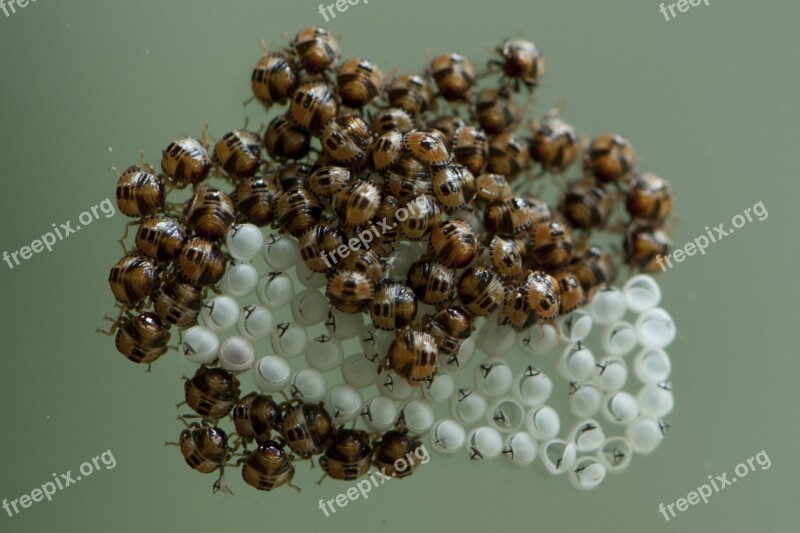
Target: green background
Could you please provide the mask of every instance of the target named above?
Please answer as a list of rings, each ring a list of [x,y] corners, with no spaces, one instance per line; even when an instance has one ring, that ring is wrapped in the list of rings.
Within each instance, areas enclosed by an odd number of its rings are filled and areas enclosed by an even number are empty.
[[[565,117],[587,136],[617,130],[632,139],[642,165],[670,179],[676,192],[675,242],[678,246],[762,200],[770,218],[752,223],[661,276],[665,305],[678,323],[679,335],[671,350],[676,401],[671,434],[651,457],[636,459],[625,474],[608,477],[599,490],[582,493],[534,468],[519,470],[437,456],[407,481],[388,484],[326,519],[316,507],[318,498],[332,498],[349,484],[313,483],[319,471],[297,475],[304,492],[255,493],[235,479],[233,496],[211,496],[211,479],[188,470],[175,449],[160,445],[178,433],[172,404],[182,399],[179,376],[192,368],[172,351],[147,374],[115,352],[111,339],[93,333],[113,304],[105,278],[117,258],[124,217],[103,218],[12,270],[0,262],[0,304],[4,365],[0,373],[0,400],[4,414],[0,450],[0,498],[13,499],[109,448],[118,462],[114,470],[103,470],[12,518],[0,513],[0,531],[254,531],[278,528],[282,531],[489,531],[796,531],[798,355],[796,337],[798,152],[794,145],[798,120],[796,51],[799,5],[793,0],[763,2],[714,0],[665,22],[655,1],[372,1],[352,7],[325,26],[339,36],[344,56],[366,55],[386,69],[420,70],[430,53],[458,51],[480,63],[503,38],[518,35],[537,41],[547,57],[546,81],[537,93],[537,113],[566,102]],[[39,0],[9,17],[0,16],[0,162],[2,173],[0,248],[13,251],[113,194],[116,176],[106,169],[136,163],[140,148],[155,165],[161,149],[180,133],[197,134],[207,122],[213,134],[239,127],[247,114],[260,124],[263,110],[240,105],[249,95],[249,73],[260,53],[258,38],[280,44],[302,27],[323,23],[315,1],[249,2],[172,1],[102,2]],[[764,449],[773,468],[755,473],[667,523],[657,511],[658,504],[671,502]]]

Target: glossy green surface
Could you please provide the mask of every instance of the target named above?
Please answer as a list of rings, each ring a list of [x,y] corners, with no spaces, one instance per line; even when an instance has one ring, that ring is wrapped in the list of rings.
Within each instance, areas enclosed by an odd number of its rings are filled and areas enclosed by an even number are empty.
[[[93,457],[111,449],[117,467],[100,471],[11,518],[0,509],[0,531],[384,531],[585,531],[788,532],[796,530],[797,454],[796,394],[799,371],[796,340],[798,187],[796,138],[798,70],[796,66],[798,3],[788,0],[766,3],[712,0],[667,22],[653,1],[373,1],[352,6],[326,25],[340,40],[344,56],[367,55],[386,71],[421,70],[430,54],[458,51],[480,64],[505,37],[519,35],[536,41],[547,58],[547,75],[534,103],[537,114],[565,102],[564,117],[588,137],[615,130],[631,138],[641,165],[671,179],[676,195],[675,245],[680,246],[761,201],[770,218],[751,223],[661,276],[665,304],[678,324],[679,336],[671,348],[676,406],[671,434],[652,456],[636,460],[622,476],[609,476],[598,491],[582,493],[534,468],[522,470],[437,456],[407,480],[391,482],[326,519],[316,504],[352,486],[329,481],[317,487],[318,467],[310,474],[303,464],[295,480],[304,490],[260,494],[245,486],[234,469],[228,474],[236,496],[211,496],[212,477],[189,471],[175,448],[163,448],[163,441],[178,438],[175,404],[182,397],[180,376],[193,370],[172,351],[148,373],[117,355],[111,339],[93,333],[113,303],[105,278],[117,258],[124,217],[100,218],[12,270],[0,262],[0,316],[4,364],[0,372],[0,404],[3,408],[0,498],[14,499]],[[258,126],[266,115],[257,105],[241,106],[249,94],[249,74],[260,53],[259,38],[281,45],[301,27],[325,23],[314,2],[286,1],[102,2],[41,0],[0,19],[0,170],[4,189],[0,199],[0,250],[16,251],[52,228],[114,195],[116,175],[106,169],[134,164],[141,149],[149,162],[158,165],[160,150],[181,133],[198,135],[206,122],[213,136],[241,126],[246,115]],[[672,502],[764,449],[773,467],[760,470],[666,523],[657,504]]]

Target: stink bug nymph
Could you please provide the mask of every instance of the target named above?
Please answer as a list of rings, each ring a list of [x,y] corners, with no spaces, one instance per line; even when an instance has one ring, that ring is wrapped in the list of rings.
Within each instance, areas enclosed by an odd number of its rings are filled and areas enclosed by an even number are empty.
[[[291,457],[285,452],[283,442],[279,440],[270,440],[260,444],[254,451],[247,451],[241,460],[242,466],[242,477],[247,484],[259,490],[270,491],[283,485],[287,485],[300,492],[299,488],[291,483],[295,472]]]
[[[163,170],[172,186],[181,189],[191,184],[195,186],[207,178],[212,165],[211,160],[203,143],[195,138],[183,137],[171,143],[163,152],[161,164]]]
[[[211,421],[215,421],[227,416],[239,400],[240,386],[238,378],[232,374],[220,368],[200,367],[191,378],[186,378],[184,383],[185,403],[200,416]]]
[[[280,432],[288,445],[299,457],[308,459],[313,455],[322,453],[330,441],[333,434],[333,423],[330,416],[321,403],[317,404],[304,403],[298,399],[293,399],[280,405],[281,417]]]
[[[437,349],[435,338],[430,334],[418,331],[403,330],[398,332],[389,347],[387,356],[382,362],[380,369],[390,369],[411,383],[423,381],[436,373]]]
[[[326,475],[339,480],[354,480],[366,474],[371,464],[372,452],[369,435],[365,431],[354,429],[340,428],[334,434],[323,455],[319,458],[319,463]]]

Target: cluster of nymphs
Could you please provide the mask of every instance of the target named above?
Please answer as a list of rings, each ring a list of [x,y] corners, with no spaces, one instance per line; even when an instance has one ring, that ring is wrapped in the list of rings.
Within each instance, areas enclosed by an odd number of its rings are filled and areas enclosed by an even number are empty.
[[[240,398],[240,383],[234,375],[218,367],[201,367],[194,376],[185,380],[186,403],[198,414],[180,417],[186,426],[177,443],[166,443],[179,446],[188,465],[201,473],[221,472],[213,490],[229,490],[223,483],[224,468],[241,445],[245,449],[235,464],[241,464],[242,478],[255,489],[269,491],[286,484],[300,490],[291,482],[295,472],[294,461],[319,455],[319,463],[326,476],[339,480],[354,480],[365,475],[373,464],[387,476],[401,478],[409,476],[417,465],[408,458],[418,454],[422,445],[418,438],[409,434],[404,428],[391,429],[375,436],[359,429],[335,427],[331,416],[321,403],[306,402],[297,398],[277,404],[270,396],[252,392]],[[218,426],[218,420],[231,416],[237,436],[236,442],[230,443],[226,432]],[[185,418],[202,417],[202,424],[188,424]],[[255,441],[256,449],[248,450],[247,445]],[[291,452],[285,450],[287,444]]]
[[[474,332],[478,323],[490,326],[477,345],[489,353],[505,343],[505,334],[527,338],[531,347],[605,293],[591,318],[622,295],[613,285],[620,264],[645,272],[656,271],[656,257],[670,252],[666,221],[671,212],[672,190],[664,178],[637,170],[630,141],[615,133],[585,141],[552,110],[539,118],[525,115],[544,70],[543,56],[531,41],[507,40],[479,74],[468,59],[454,52],[433,58],[425,72],[387,76],[369,59],[341,59],[337,41],[322,27],[301,30],[287,47],[265,52],[251,74],[253,96],[268,109],[285,108],[259,132],[234,129],[217,142],[183,136],[164,149],[160,173],[144,162],[121,173],[117,187],[118,208],[138,225],[134,246],[111,270],[108,280],[121,311],[108,334],[116,333],[116,347],[128,360],[149,365],[167,351],[171,326],[181,329],[186,358],[202,366],[185,383],[186,401],[203,423],[189,425],[179,442],[188,465],[202,472],[221,471],[242,444],[242,477],[262,491],[291,482],[293,458],[322,454],[320,464],[333,479],[355,479],[373,462],[384,466],[421,445],[415,435],[431,431],[425,399],[395,413],[387,425],[371,419],[387,405],[364,402],[358,389],[373,384],[380,373],[394,383],[384,398],[399,399],[397,390],[413,385],[441,400],[456,390],[432,387],[438,378],[457,370],[475,347]],[[285,359],[304,354],[313,372],[340,369],[347,384],[329,391],[316,375],[290,376]],[[288,393],[293,399],[277,404],[270,396],[253,393],[241,397],[236,374],[253,370],[261,392]],[[624,234],[621,248],[612,254],[590,239],[595,231]],[[550,205],[531,191],[546,181],[559,183],[559,196]],[[362,354],[342,360],[341,341],[361,335]],[[363,417],[367,412],[373,435],[335,425]],[[472,459],[492,456],[478,441],[490,434],[478,431],[469,447]],[[290,303],[294,322],[275,325],[271,312]],[[271,338],[272,353],[256,361],[254,341]],[[230,441],[217,422],[230,414],[238,436]],[[186,202],[167,202],[168,191],[193,188]],[[324,323],[329,333],[310,342],[306,328]],[[262,254],[270,270],[262,277],[250,262]],[[221,342],[215,332],[235,326],[240,333]],[[260,305],[241,306],[237,299],[256,292]],[[562,339],[580,342],[575,319]],[[295,294],[292,270],[308,289]],[[220,295],[206,300],[208,288]]]

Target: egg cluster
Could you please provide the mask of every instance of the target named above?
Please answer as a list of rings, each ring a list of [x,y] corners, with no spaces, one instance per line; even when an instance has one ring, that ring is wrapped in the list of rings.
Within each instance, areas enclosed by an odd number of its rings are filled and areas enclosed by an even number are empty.
[[[538,461],[552,474],[565,473],[578,488],[596,487],[608,471],[624,470],[633,453],[651,453],[669,427],[664,418],[672,409],[669,356],[663,350],[675,336],[674,323],[659,305],[661,292],[653,277],[639,273],[615,287],[619,268],[655,272],[657,256],[669,253],[668,219],[674,198],[667,180],[637,169],[630,141],[615,133],[584,140],[552,110],[538,120],[519,102],[536,88],[544,71],[544,59],[533,42],[506,40],[480,74],[464,56],[452,53],[434,57],[424,74],[397,74],[388,79],[374,63],[361,57],[342,61],[336,40],[322,27],[300,31],[286,49],[264,52],[250,77],[254,97],[269,110],[284,106],[260,131],[233,130],[217,141],[182,137],[164,149],[160,173],[144,162],[121,173],[117,187],[118,208],[138,225],[133,246],[111,270],[108,280],[121,312],[107,333],[116,335],[117,350],[134,362],[150,364],[167,352],[171,326],[180,329],[185,360],[200,366],[185,382],[186,427],[177,443],[190,467],[201,472],[223,472],[235,456],[245,482],[263,491],[291,483],[297,459],[317,456],[327,477],[355,480],[373,464],[388,471],[397,460],[419,451],[426,436],[433,449],[448,455],[462,448],[473,461],[503,455],[519,466]],[[616,233],[623,235],[621,250],[609,253],[607,240]],[[242,395],[240,378],[247,374],[258,391]],[[625,391],[631,364],[641,388]],[[191,195],[181,203],[166,199],[191,186]],[[575,417],[573,429],[561,435],[562,417]],[[558,186],[553,202],[543,199],[549,182]],[[560,395],[551,396],[558,376],[565,380]],[[350,421],[366,429],[343,428]],[[233,431],[219,426],[230,418]]]

